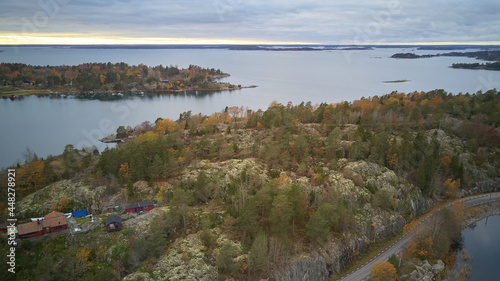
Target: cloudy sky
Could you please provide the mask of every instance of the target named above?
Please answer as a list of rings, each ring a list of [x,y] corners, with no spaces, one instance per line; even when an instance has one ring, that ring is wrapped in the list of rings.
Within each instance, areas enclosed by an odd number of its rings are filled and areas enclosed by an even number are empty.
[[[0,44],[48,44],[165,43],[187,44],[200,43],[233,43],[237,44],[254,43],[291,43],[346,44],[436,43],[500,44],[500,1],[496,0],[338,0],[325,1],[315,0],[306,1],[296,0],[183,0],[177,1],[141,0],[0,0]]]

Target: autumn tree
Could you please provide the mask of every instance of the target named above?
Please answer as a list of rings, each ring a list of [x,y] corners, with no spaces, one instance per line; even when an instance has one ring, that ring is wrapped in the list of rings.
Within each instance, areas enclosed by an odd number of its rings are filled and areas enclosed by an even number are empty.
[[[30,190],[32,186],[36,192],[38,189],[37,187],[45,183],[46,179],[43,175],[44,166],[44,162],[41,160],[37,160],[21,167],[18,171],[18,179],[19,177],[18,185],[24,190]]]
[[[76,255],[75,255],[77,259],[85,263],[87,267],[89,267],[93,265],[91,257],[91,252],[89,249],[82,247],[77,251]]]
[[[427,232],[425,233],[420,233],[415,236],[414,236],[413,240],[409,243],[407,247],[407,251],[412,255],[421,259],[422,260],[428,259],[428,258],[433,256],[433,248],[434,242],[432,237]]]
[[[395,268],[391,263],[383,261],[385,262],[375,262],[375,263],[370,272],[371,275],[370,280],[373,281],[395,281],[399,280]]]
[[[119,174],[123,179],[127,180],[129,178],[130,174],[130,170],[129,166],[127,162],[126,162],[122,164],[121,163],[119,170]]]
[[[175,123],[173,120],[166,118],[168,119],[160,119],[156,122],[155,131],[157,134],[162,135],[169,133],[175,130],[176,126],[175,127]]]
[[[450,179],[452,178],[448,178],[443,184],[445,191],[444,189],[444,194],[446,198],[456,198],[459,196],[460,180],[461,179],[455,180]]]
[[[228,112],[232,118],[232,119],[236,120],[241,117],[241,115],[243,112],[243,106],[240,107],[234,106],[228,108]]]

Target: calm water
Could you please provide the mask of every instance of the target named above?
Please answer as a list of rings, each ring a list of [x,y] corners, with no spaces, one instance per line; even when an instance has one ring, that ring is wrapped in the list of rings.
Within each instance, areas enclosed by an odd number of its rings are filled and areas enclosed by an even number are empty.
[[[500,255],[500,244],[498,240],[500,236],[500,215],[491,216],[478,222],[477,223],[475,228],[467,228],[462,231],[464,242],[464,249],[473,257],[472,270],[472,275],[466,280],[471,281],[495,281],[500,280],[500,269],[498,262]]]
[[[14,62],[38,65],[70,65],[91,62],[125,62],[129,64],[164,65],[177,65],[184,68],[191,64],[220,69],[232,75],[223,81],[246,86],[257,84],[257,88],[203,95],[186,95],[134,98],[126,100],[110,101],[68,99],[53,99],[46,97],[29,97],[13,101],[0,99],[0,168],[10,165],[21,159],[27,145],[40,156],[62,153],[65,145],[70,143],[80,148],[95,145],[102,149],[106,146],[96,141],[99,137],[115,132],[117,126],[135,126],[147,120],[153,121],[160,117],[177,119],[180,113],[190,110],[194,113],[210,114],[223,109],[227,106],[243,106],[254,110],[267,108],[273,100],[286,104],[290,101],[297,104],[303,101],[310,101],[314,104],[324,102],[330,103],[355,100],[363,97],[386,94],[395,91],[405,92],[444,89],[455,94],[500,88],[500,72],[477,70],[464,70],[447,68],[453,63],[475,62],[470,58],[437,57],[428,59],[404,60],[389,59],[391,55],[398,52],[415,52],[421,54],[433,53],[433,51],[414,51],[410,49],[378,49],[366,51],[275,52],[271,51],[250,51],[210,50],[147,50],[143,49],[119,50],[55,48],[50,47],[20,48],[0,47],[0,62]],[[385,81],[403,79],[411,80],[405,83],[381,83]]]

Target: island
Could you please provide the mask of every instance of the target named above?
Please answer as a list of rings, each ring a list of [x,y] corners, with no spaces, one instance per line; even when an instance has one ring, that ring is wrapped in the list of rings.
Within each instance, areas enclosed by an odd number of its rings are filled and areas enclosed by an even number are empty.
[[[401,79],[399,80],[395,80],[383,81],[383,83],[402,83],[410,81],[410,80],[405,79]]]
[[[487,51],[465,52],[456,52],[432,54],[418,55],[414,53],[397,53],[391,56],[391,58],[404,59],[412,59],[427,58],[447,56],[448,57],[466,57],[473,58],[486,61],[494,61],[494,63],[487,63],[483,64],[477,63],[458,63],[452,64],[451,68],[470,69],[498,70],[500,70],[500,51],[496,50],[485,50]]]
[[[3,97],[15,95],[38,94],[49,94],[56,93],[60,95],[73,94],[79,96],[111,95],[116,96],[122,96],[126,93],[142,95],[146,92],[174,92],[197,91],[218,91],[233,90],[245,88],[241,86],[219,81],[222,78],[230,76],[219,69],[205,68],[195,65],[190,65],[185,69],[181,69],[177,66],[163,66],[129,65],[125,63],[87,63],[78,65],[42,66],[35,66],[18,63],[0,63],[0,95]]]

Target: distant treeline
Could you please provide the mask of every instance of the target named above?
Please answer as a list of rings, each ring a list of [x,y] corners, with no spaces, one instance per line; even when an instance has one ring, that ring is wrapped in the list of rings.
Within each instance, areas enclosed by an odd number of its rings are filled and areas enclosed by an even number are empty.
[[[484,64],[476,63],[456,63],[452,64],[451,68],[468,69],[475,69],[494,70],[500,70],[500,62],[497,62],[493,63],[488,63]]]
[[[467,57],[479,59],[489,61],[500,61],[500,51],[478,51],[474,52],[454,52],[439,54],[434,54],[418,55],[414,53],[397,53],[391,56],[391,58],[403,58],[407,59],[424,58],[437,57],[441,56],[458,57]]]

